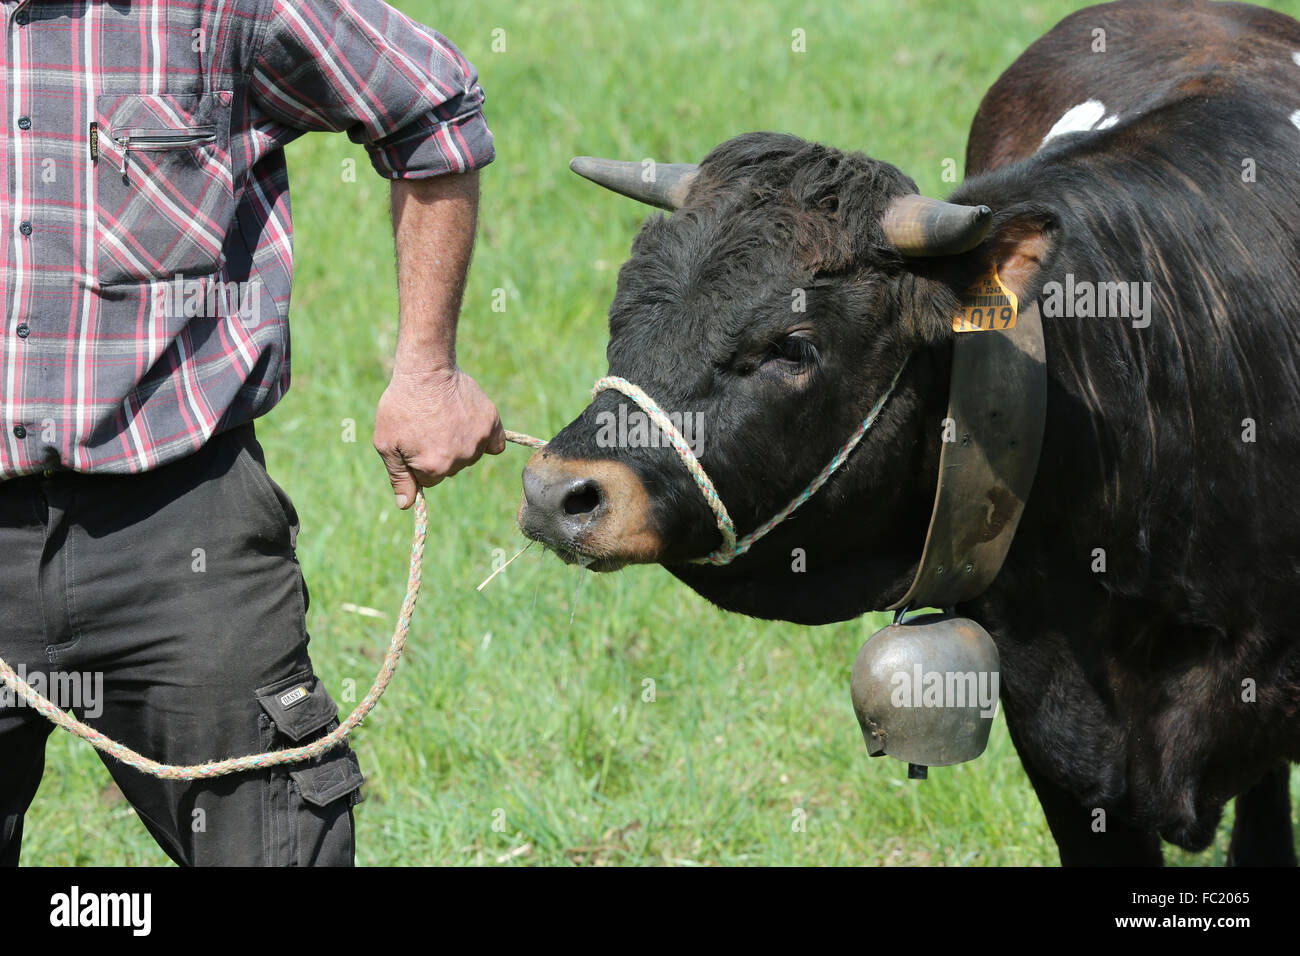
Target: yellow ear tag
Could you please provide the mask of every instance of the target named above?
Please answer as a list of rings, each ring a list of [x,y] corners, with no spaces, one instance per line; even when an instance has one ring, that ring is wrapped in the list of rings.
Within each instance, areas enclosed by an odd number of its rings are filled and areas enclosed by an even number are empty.
[[[1015,327],[1018,310],[1018,301],[1016,295],[1004,286],[997,273],[996,265],[991,265],[988,272],[973,284],[961,295],[959,312],[954,316],[952,326],[954,332],[1002,331]]]

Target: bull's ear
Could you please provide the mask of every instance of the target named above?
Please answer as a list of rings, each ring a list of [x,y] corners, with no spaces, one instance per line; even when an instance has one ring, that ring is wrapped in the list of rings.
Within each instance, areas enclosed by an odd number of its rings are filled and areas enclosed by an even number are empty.
[[[997,223],[985,244],[987,251],[983,259],[986,266],[995,266],[1002,283],[1023,303],[1028,295],[1036,294],[1041,283],[1039,273],[1052,251],[1055,235],[1055,218],[1046,213],[1022,212],[1011,214]]]
[[[963,294],[995,268],[1004,286],[1014,293],[1023,307],[1031,297],[1037,294],[1041,284],[1040,273],[1055,246],[1056,220],[1050,213],[1027,209],[1012,209],[997,214],[982,242],[964,252],[940,257],[904,259],[904,268],[916,280],[902,286],[902,313],[911,335],[925,342],[942,342],[952,336],[951,325]]]

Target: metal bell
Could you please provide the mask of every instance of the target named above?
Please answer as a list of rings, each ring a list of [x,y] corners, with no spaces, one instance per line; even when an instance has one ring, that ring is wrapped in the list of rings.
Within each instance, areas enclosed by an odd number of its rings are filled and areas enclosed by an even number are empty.
[[[860,649],[852,671],[851,690],[853,704],[870,756],[886,754],[919,767],[951,765],[976,758],[986,749],[999,692],[999,655],[989,634],[973,620],[933,612],[902,621],[901,614],[894,623],[876,632]]]

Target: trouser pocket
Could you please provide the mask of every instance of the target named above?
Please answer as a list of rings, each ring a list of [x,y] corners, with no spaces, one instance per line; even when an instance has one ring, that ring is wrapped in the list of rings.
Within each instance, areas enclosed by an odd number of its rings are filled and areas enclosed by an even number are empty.
[[[307,762],[274,768],[265,794],[263,835],[266,864],[274,866],[345,866],[353,864],[355,847],[352,807],[361,802],[364,779],[354,752],[344,743]],[[304,745],[329,733],[339,725],[336,704],[313,673],[305,671],[257,690],[264,741],[269,750]]]

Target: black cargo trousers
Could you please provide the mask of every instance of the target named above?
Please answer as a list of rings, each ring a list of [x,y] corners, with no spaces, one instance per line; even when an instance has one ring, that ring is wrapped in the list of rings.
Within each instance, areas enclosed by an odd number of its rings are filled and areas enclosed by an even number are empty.
[[[219,434],[189,457],[140,475],[96,476],[59,471],[0,482],[0,655],[31,683],[44,677],[47,695],[114,740],[163,763],[190,764],[303,744],[337,727],[337,707],[311,669],[305,620],[308,596],[294,552],[299,521],[291,501],[267,472],[251,423]],[[197,782],[160,781],[106,757],[105,765],[154,838],[175,862],[192,865],[352,865],[355,845],[352,808],[360,798],[361,775],[355,755],[344,745],[309,763]],[[41,781],[51,724],[0,685],[0,864],[18,864],[24,817]],[[30,845],[25,860],[42,864],[40,845]]]

